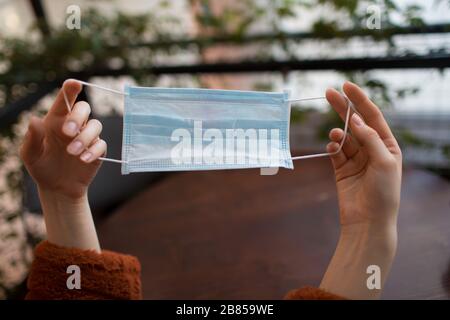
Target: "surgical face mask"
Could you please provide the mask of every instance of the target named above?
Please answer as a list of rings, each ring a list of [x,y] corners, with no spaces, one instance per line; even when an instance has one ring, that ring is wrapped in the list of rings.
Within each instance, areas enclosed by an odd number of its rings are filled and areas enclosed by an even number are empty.
[[[281,167],[293,169],[293,160],[327,156],[340,152],[347,133],[350,113],[350,104],[349,100],[345,123],[344,137],[337,151],[331,153],[324,153],[292,157],[289,145],[289,130],[291,103],[296,102],[324,98],[290,99],[288,92],[278,93],[226,90],[134,87],[128,87],[122,92],[79,81],[80,83],[125,96],[124,102],[122,160],[103,157],[99,160],[122,163],[122,175],[134,172],[182,171],[199,170],[254,168],[276,168]],[[67,108],[72,109],[64,92]]]

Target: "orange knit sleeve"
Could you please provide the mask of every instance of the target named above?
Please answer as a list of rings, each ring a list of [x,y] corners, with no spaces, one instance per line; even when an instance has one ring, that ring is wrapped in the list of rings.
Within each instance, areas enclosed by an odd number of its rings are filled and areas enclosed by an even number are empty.
[[[28,279],[28,292],[25,299],[141,299],[140,263],[135,257],[104,250],[100,254],[93,251],[60,247],[44,241],[35,248],[35,256]],[[68,289],[67,280],[73,273],[67,273],[67,268],[72,265],[79,266],[80,284],[80,289]]]
[[[284,299],[289,300],[346,300],[346,298],[333,294],[321,289],[312,287],[304,287],[302,288],[290,291],[285,297]]]

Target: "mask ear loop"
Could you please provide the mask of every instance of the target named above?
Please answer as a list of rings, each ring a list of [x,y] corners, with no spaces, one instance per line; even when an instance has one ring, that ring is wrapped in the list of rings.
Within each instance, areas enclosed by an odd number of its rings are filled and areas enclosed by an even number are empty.
[[[353,105],[349,99],[345,95],[344,97],[347,102],[347,111],[345,120],[344,131],[344,135],[341,141],[337,150],[331,153],[323,153],[292,157],[291,159],[294,160],[307,159],[321,157],[331,156],[336,154],[340,152],[346,139],[348,131],[348,127],[351,111],[352,109],[357,113]],[[67,80],[75,81],[85,86],[88,86],[106,91],[124,96],[128,95],[127,93],[83,81],[75,79],[69,79]],[[98,160],[115,163],[129,163],[125,160],[114,159],[105,157],[99,157]],[[72,108],[70,104],[66,93],[63,84],[62,90],[67,109],[70,114]],[[295,102],[315,100],[321,99],[325,99],[325,97],[314,97],[316,98],[294,99],[288,100],[289,103]]]
[[[344,95],[344,97],[347,103],[347,110],[345,120],[344,131],[344,135],[341,141],[337,150],[333,152],[329,153],[322,153],[307,155],[291,157],[292,160],[308,159],[313,158],[323,157],[335,155],[341,151],[346,139],[348,131],[348,128],[351,111],[353,109],[356,113],[356,111],[353,105],[349,99]],[[318,97],[316,98],[297,99],[291,100],[287,100],[290,102],[295,102],[309,100],[325,99],[325,97]]]
[[[101,86],[83,81],[75,79],[67,79],[66,81],[70,80],[73,81],[77,82],[85,86],[89,86],[92,87],[106,91],[124,96],[129,95],[125,92],[120,91]],[[115,159],[104,157],[99,157],[98,160],[115,163],[128,163],[128,161],[124,160]],[[62,90],[67,109],[69,113],[71,112],[72,108],[70,104],[64,88],[64,84],[63,83]],[[77,132],[80,133],[80,131]]]

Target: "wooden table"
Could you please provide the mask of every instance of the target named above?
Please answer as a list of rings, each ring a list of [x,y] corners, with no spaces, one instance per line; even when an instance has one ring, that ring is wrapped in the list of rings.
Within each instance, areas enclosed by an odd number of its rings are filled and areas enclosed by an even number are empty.
[[[333,253],[339,234],[338,211],[333,172],[328,159],[298,162],[295,170],[281,170],[276,176],[259,176],[259,170],[245,170],[190,172],[171,174],[126,203],[98,227],[102,247],[138,256],[142,264],[144,299],[280,299],[288,290],[305,285],[318,285]],[[398,298],[414,299],[418,298],[449,299],[450,288],[450,183],[425,171],[409,169],[404,174],[401,211],[399,221],[399,246],[397,256],[383,296],[387,299]]]

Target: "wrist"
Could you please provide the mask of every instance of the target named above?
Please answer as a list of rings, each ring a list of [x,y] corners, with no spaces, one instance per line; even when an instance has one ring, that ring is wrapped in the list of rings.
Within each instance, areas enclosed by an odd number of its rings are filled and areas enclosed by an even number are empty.
[[[321,283],[320,287],[325,290],[351,299],[375,299],[379,297],[383,288],[391,267],[395,255],[397,243],[397,231],[395,223],[385,224],[372,224],[353,224],[343,226],[337,247],[333,257]],[[380,288],[370,289],[367,284],[373,266],[378,267],[380,279]]]
[[[54,244],[65,247],[71,247],[88,250],[100,251],[100,248],[91,212],[89,205],[88,198],[86,193],[76,197],[69,196],[50,190],[39,188],[39,195],[41,202],[47,233],[47,237],[48,241]]]
[[[395,221],[391,223],[363,223],[346,225],[342,226],[339,240],[338,247],[344,247],[348,249],[350,247],[355,247],[355,244],[359,244],[362,247],[367,248],[370,250],[375,250],[381,254],[382,253],[388,256],[395,255],[397,243],[397,225]]]
[[[85,208],[88,203],[88,197],[86,192],[75,197],[66,195],[55,191],[39,187],[38,186],[38,191],[40,200],[45,214],[78,214],[83,213]],[[52,210],[44,210],[44,208],[50,209]]]

